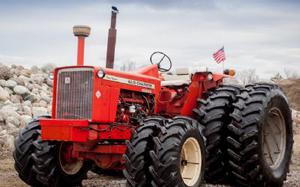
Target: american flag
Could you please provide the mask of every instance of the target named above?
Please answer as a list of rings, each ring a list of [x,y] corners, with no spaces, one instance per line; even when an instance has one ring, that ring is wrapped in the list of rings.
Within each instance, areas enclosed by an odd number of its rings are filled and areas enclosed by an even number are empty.
[[[224,47],[222,47],[222,48],[218,50],[218,51],[213,54],[213,57],[217,63],[219,63],[225,61],[226,58],[225,55]]]

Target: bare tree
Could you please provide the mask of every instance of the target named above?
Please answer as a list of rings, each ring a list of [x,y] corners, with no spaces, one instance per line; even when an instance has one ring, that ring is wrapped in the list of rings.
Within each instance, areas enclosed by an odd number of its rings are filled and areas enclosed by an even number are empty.
[[[274,82],[277,82],[283,79],[283,78],[279,72],[277,73],[272,77],[271,76],[271,80]]]
[[[254,69],[248,69],[238,72],[237,73],[236,78],[240,83],[244,85],[254,83],[259,81],[259,77],[256,73],[256,70]]]
[[[120,69],[122,71],[132,71],[136,70],[136,63],[132,61],[131,61],[127,63],[124,62],[121,66]]]
[[[299,74],[296,72],[290,69],[284,68],[284,74],[286,79],[295,79],[300,78],[300,74]]]

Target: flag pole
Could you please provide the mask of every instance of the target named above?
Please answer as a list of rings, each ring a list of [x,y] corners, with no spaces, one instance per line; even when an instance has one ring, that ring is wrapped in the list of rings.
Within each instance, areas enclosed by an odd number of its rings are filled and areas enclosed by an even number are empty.
[[[224,73],[224,69],[225,63],[224,65],[225,61],[225,57],[226,59],[225,55],[224,46],[224,44],[222,48],[224,53],[224,58],[222,63],[223,71]]]
[[[223,60],[222,63],[223,73],[224,71],[224,66],[225,60]]]

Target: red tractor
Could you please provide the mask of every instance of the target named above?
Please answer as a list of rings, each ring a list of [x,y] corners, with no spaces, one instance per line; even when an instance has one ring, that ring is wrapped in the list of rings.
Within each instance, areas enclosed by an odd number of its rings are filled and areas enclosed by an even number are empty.
[[[23,129],[15,141],[15,150],[13,154],[15,161],[15,167],[21,179],[29,185],[34,186],[80,186],[91,167],[101,172],[112,171],[123,171],[128,186],[200,186],[204,178],[206,182],[250,186],[282,185],[288,171],[293,141],[291,114],[285,97],[277,86],[269,84],[261,84],[249,85],[245,88],[223,84],[223,78],[233,76],[233,71],[226,71],[222,74],[213,73],[206,70],[190,72],[185,68],[178,69],[172,73],[167,72],[173,67],[170,58],[162,52],[154,52],[150,58],[152,64],[135,72],[125,72],[113,70],[114,50],[116,34],[115,26],[117,10],[114,6],[112,13],[112,23],[108,43],[107,68],[87,66],[83,64],[84,50],[84,38],[90,34],[90,28],[85,26],[74,26],[74,35],[79,37],[77,66],[59,67],[54,72],[52,115],[36,118]],[[160,54],[159,61],[154,62]]]

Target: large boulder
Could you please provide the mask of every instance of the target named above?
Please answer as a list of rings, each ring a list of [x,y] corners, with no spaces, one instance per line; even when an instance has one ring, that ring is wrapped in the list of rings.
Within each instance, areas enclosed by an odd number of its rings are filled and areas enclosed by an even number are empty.
[[[9,79],[11,80],[7,80],[6,82],[6,86],[10,88],[15,88],[13,87],[17,86],[17,82],[13,80]]]
[[[12,79],[9,79],[14,81],[19,85],[25,86],[25,83],[26,79],[29,79],[24,77],[26,76],[21,75],[21,76],[10,78]]]
[[[4,79],[0,79],[0,86],[5,87],[7,86],[6,81]]]
[[[10,95],[14,93],[13,92],[12,89],[8,88],[9,87],[4,87],[4,88]]]
[[[6,139],[6,143],[10,151],[13,151],[14,149],[14,136],[12,135],[7,135]]]
[[[0,101],[5,101],[6,100],[10,97],[8,92],[0,86]]]
[[[56,65],[51,63],[47,63],[49,64],[45,64],[45,65],[41,67],[42,71],[46,73],[50,73],[53,72],[54,68],[55,70]]]
[[[27,100],[23,102],[23,105],[26,106],[31,107],[32,105],[31,101],[29,100]]]
[[[46,108],[42,107],[32,107],[33,118],[34,117],[36,117],[48,114],[48,112]]]
[[[16,103],[21,103],[23,99],[22,98],[20,95],[11,95],[10,98],[11,102]]]
[[[0,127],[2,123],[3,124],[4,123],[4,119],[2,115],[0,115]]]
[[[23,111],[25,115],[27,115],[32,116],[32,112],[31,107],[25,105],[24,107],[23,105]]]
[[[13,105],[7,105],[3,106],[0,110],[0,114],[6,121],[8,117],[11,117],[19,119],[20,117],[20,116],[17,111],[18,111],[19,108],[17,106]]]
[[[32,82],[40,85],[45,81],[46,81],[46,75],[44,74],[31,74],[31,78]]]
[[[9,67],[4,65],[0,65],[0,79],[1,79],[7,80],[13,77],[13,74],[11,72]]]
[[[42,100],[47,101],[45,102],[50,103],[51,101],[51,97],[49,96],[44,92],[43,91],[40,95]]]
[[[18,86],[14,87],[14,89],[13,89],[16,94],[23,95],[29,93],[29,90],[25,87],[20,85],[16,85]]]
[[[48,104],[45,100],[40,100],[38,104],[38,106],[45,108],[47,108]]]
[[[13,124],[15,127],[19,127],[20,123],[19,119],[13,116],[10,116],[6,118],[6,123],[8,123]],[[21,119],[21,116],[20,117]]]
[[[22,115],[20,121],[20,127],[23,127],[27,125],[32,119],[31,115]]]
[[[28,69],[24,69],[22,70],[21,71],[21,75],[22,75],[29,78],[32,72],[30,72],[32,71]]]
[[[32,66],[31,69],[30,69],[32,74],[36,74],[42,71],[36,66]]]

